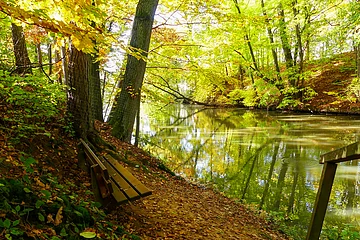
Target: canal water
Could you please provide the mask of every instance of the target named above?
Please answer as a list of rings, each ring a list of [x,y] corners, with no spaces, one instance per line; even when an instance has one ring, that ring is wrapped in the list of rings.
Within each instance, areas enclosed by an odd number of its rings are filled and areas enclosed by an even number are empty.
[[[286,222],[285,231],[291,232],[295,239],[304,239],[310,219],[323,166],[319,164],[320,155],[360,140],[360,116],[319,115],[240,109],[217,109],[178,105],[160,106],[144,104],[141,111],[141,145],[154,155],[164,160],[169,167],[178,174],[186,178],[212,187],[235,199],[271,213],[272,218]],[[360,239],[358,232],[360,224],[359,188],[360,168],[357,161],[339,164],[322,233],[322,239]]]

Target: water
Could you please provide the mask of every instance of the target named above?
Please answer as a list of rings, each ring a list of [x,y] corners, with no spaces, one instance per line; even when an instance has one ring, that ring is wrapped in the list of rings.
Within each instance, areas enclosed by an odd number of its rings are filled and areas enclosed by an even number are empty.
[[[185,177],[214,187],[228,196],[245,202],[272,213],[277,218],[285,219],[288,225],[294,227],[298,239],[304,239],[310,219],[321,174],[322,167],[319,163],[320,155],[357,141],[360,134],[360,116],[317,115],[271,112],[241,109],[205,109],[197,107],[174,105],[160,108],[153,105],[143,105],[142,110],[141,134],[143,147],[147,148],[154,155],[163,159],[172,170]],[[323,229],[322,238],[335,238],[339,235],[351,234],[350,225],[359,226],[360,212],[358,205],[360,191],[359,179],[360,167],[356,161],[339,164]]]

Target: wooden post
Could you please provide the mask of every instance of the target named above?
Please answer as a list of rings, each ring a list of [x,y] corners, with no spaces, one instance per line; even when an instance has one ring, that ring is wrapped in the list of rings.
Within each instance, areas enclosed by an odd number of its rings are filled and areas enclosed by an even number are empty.
[[[328,204],[333,183],[336,171],[337,165],[336,163],[329,162],[325,162],[323,169],[318,191],[314,207],[310,224],[307,235],[307,240],[318,240],[320,235],[325,215]]]

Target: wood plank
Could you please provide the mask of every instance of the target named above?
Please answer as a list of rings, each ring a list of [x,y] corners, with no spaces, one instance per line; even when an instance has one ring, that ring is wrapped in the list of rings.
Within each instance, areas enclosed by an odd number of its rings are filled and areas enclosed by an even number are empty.
[[[112,168],[112,167],[108,162],[104,160],[103,163],[107,168],[110,174],[110,178],[112,179],[113,183],[115,183],[120,190],[124,193],[129,200],[135,200],[140,198],[140,196],[124,178],[119,174],[118,174],[116,170]]]
[[[114,182],[111,182],[112,186],[112,187],[114,190],[112,194],[112,195],[116,201],[116,202],[120,204],[123,203],[128,202],[128,198],[125,195]]]
[[[85,148],[85,152],[89,159],[91,159],[93,163],[95,161],[97,165],[98,163],[103,172],[105,179],[109,179],[109,175],[107,170],[106,168],[100,160],[96,155],[91,149],[87,143],[82,139],[80,139],[81,143],[83,144]]]
[[[331,192],[332,187],[336,171],[337,165],[336,163],[329,162],[325,162],[323,169],[315,203],[313,210],[310,224],[308,229],[307,236],[306,240],[312,240],[319,239],[328,203]]]
[[[325,164],[323,163],[328,162],[337,163],[347,161],[358,159],[360,159],[360,142],[357,142],[352,144],[335,150],[327,153],[320,156],[320,164]]]
[[[148,196],[152,194],[152,191],[150,190],[135,177],[124,167],[116,160],[112,157],[109,155],[104,156],[104,157],[107,161],[113,168],[117,170],[117,171],[133,188],[143,197]]]

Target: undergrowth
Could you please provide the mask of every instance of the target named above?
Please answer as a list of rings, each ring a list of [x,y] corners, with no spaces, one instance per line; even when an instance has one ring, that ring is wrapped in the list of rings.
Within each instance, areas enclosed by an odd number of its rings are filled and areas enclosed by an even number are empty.
[[[0,76],[0,234],[0,239],[49,239],[53,240],[64,239],[139,239],[138,237],[126,232],[123,227],[111,221],[98,202],[94,201],[87,174],[82,172],[76,163],[76,142],[71,136],[73,132],[71,123],[66,120],[66,96],[63,87],[55,83],[49,83],[47,79],[33,75],[24,77],[10,76],[4,72]]]
[[[10,76],[5,72],[0,75],[0,111],[1,129],[9,136],[10,136],[13,143],[18,143],[25,138],[30,140],[37,135],[42,135],[51,136],[51,132],[46,129],[46,125],[50,123],[57,122],[67,127],[62,114],[65,112],[66,103],[65,105],[66,97],[65,92],[62,86],[56,83],[49,83],[45,77],[40,77],[31,75],[22,77],[18,76]]]

